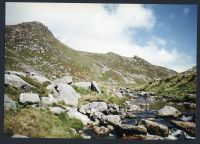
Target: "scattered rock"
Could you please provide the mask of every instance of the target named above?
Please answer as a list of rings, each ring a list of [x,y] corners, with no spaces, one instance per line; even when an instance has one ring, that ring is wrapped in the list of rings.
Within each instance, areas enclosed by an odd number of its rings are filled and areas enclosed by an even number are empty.
[[[173,123],[180,128],[186,131],[187,132],[189,132],[187,133],[193,136],[195,136],[196,126],[196,124],[192,122],[180,121],[172,120],[172,124]]]
[[[40,99],[38,94],[30,93],[21,93],[20,96],[20,102],[23,103],[30,103],[32,104],[36,103],[40,103]]]
[[[92,114],[96,112],[103,112],[108,110],[108,107],[106,103],[104,102],[91,102],[93,103],[89,103],[85,105],[81,106],[82,107],[78,110],[82,113],[85,114]]]
[[[11,109],[16,110],[17,109],[16,104],[16,102],[14,101],[9,97],[5,94],[4,97],[4,110],[10,110]]]
[[[169,131],[168,127],[162,124],[159,124],[159,123],[148,120],[142,119],[139,123],[139,125],[142,125],[147,128],[147,131],[149,134],[162,136],[165,137],[167,137],[169,133]]]
[[[165,106],[165,107],[159,110],[157,115],[159,116],[166,117],[177,117],[181,115],[181,112],[176,109],[176,108],[169,106]]]
[[[62,108],[58,107],[49,107],[49,110],[53,113],[57,115],[61,114],[62,113],[66,111]]]

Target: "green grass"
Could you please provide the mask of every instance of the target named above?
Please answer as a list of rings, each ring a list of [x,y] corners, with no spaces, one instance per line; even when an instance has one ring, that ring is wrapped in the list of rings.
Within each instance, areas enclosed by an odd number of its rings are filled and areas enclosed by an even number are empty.
[[[80,120],[74,119],[69,118],[63,114],[59,115],[61,116],[56,116],[49,111],[45,110],[38,110],[30,108],[24,108],[16,112],[12,111],[7,111],[4,115],[4,135],[7,137],[11,136],[14,134],[19,134],[34,138],[80,138],[80,135],[76,134],[73,134],[70,128],[74,128],[77,130],[83,129],[83,125]]]
[[[73,87],[77,93],[81,94],[82,95],[86,95],[93,92],[91,91],[93,90],[83,88],[81,87],[73,86]]]
[[[190,74],[192,75],[184,75],[180,74],[178,75],[161,80],[155,80],[147,84],[142,88],[143,90],[153,92],[157,94],[157,95],[164,96],[172,101],[179,102],[188,101],[195,102],[195,97],[192,97],[188,95],[191,94],[195,94],[196,92],[196,82],[195,77],[197,76]]]

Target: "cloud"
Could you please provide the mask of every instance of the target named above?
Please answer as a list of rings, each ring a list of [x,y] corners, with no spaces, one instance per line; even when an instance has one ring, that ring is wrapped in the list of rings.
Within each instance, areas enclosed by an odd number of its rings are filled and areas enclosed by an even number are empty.
[[[173,50],[167,49],[166,45],[167,41],[163,38],[157,36],[153,36],[147,41],[145,46],[142,46],[132,41],[136,35],[133,35],[130,31],[137,31],[138,29],[150,32],[154,29],[157,24],[157,20],[153,10],[142,5],[138,4],[105,5],[99,4],[68,4],[32,3],[6,3],[6,24],[14,24],[29,21],[39,21],[48,26],[49,28],[60,41],[77,50],[91,52],[105,53],[110,52],[114,52],[123,56],[131,57],[137,55],[154,64],[170,68],[175,70],[182,71],[188,69],[192,65],[185,65],[191,62],[190,57],[178,51],[174,48]],[[164,25],[161,21],[159,23]]]
[[[190,10],[189,8],[184,8],[183,10],[183,14],[186,15],[188,15]]]

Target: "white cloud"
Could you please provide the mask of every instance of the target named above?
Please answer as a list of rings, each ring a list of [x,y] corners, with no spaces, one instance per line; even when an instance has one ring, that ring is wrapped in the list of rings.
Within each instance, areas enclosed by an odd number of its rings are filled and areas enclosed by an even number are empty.
[[[77,50],[92,52],[105,53],[110,52],[114,52],[121,55],[131,57],[135,55],[141,57],[154,64],[159,65],[170,68],[175,70],[182,71],[188,69],[191,65],[185,65],[191,61],[190,57],[184,54],[179,52],[175,49],[170,51],[166,49],[166,45],[167,41],[164,39],[156,36],[152,36],[148,43],[143,47],[136,43],[132,43],[130,39],[134,39],[128,30],[132,28],[132,31],[139,29],[150,31],[155,27],[157,23],[156,18],[154,12],[150,9],[144,7],[144,5],[138,5],[124,4],[118,5],[117,9],[115,9],[115,13],[110,14],[101,4],[53,4],[31,3],[27,4],[23,3],[19,4],[13,3],[6,3],[6,24],[16,24],[21,22],[32,21],[39,21],[48,26],[49,28],[59,40],[71,47]]]

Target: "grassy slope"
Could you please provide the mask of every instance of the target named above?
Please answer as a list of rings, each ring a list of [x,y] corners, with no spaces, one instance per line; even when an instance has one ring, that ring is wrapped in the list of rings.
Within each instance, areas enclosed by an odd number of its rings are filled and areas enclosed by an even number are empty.
[[[6,111],[4,115],[4,132],[5,136],[11,136],[14,134],[19,134],[34,138],[77,138],[81,137],[77,134],[73,134],[71,129],[69,128],[73,128],[77,130],[77,131],[83,128],[83,125],[81,121],[76,119],[72,119],[67,116],[67,115],[62,113],[58,116],[56,116],[49,111],[45,110],[40,110],[29,108],[24,108],[17,111]]]
[[[159,80],[155,80],[151,82],[150,82],[142,89],[144,90],[154,92],[159,95],[167,96],[168,97],[175,101],[195,101],[195,97],[189,96],[189,94],[195,94],[196,92],[196,73],[195,71],[190,73],[187,72],[181,73],[171,77],[165,79]]]
[[[104,54],[98,54],[76,51],[63,44],[56,39],[55,39],[53,35],[44,25],[33,22],[32,23],[28,23],[11,26],[6,26],[6,55],[5,62],[6,70],[10,70],[23,71],[32,70],[37,71],[42,73],[51,79],[53,75],[57,77],[61,77],[67,74],[70,74],[76,78],[74,79],[103,81],[107,82],[111,80],[124,84],[126,80],[131,81],[136,81],[136,83],[143,83],[150,80],[154,78],[160,78],[168,76],[175,73],[174,71],[170,71],[164,68],[152,65],[149,63],[137,57],[133,58],[126,58],[112,53]],[[133,74],[140,75],[144,75],[144,79],[133,75]],[[111,69],[104,71],[103,69],[106,67]]]

